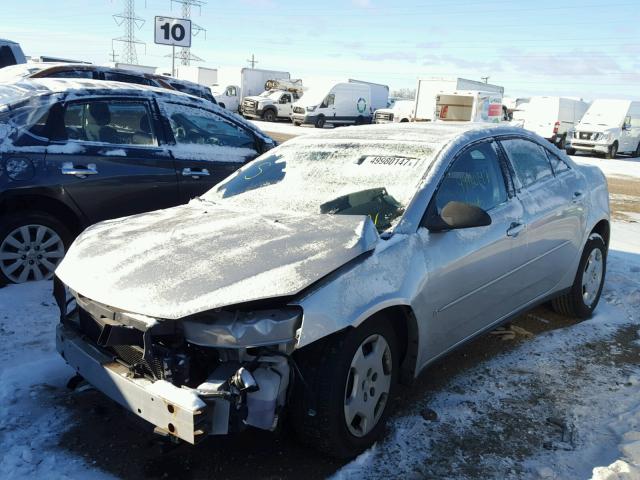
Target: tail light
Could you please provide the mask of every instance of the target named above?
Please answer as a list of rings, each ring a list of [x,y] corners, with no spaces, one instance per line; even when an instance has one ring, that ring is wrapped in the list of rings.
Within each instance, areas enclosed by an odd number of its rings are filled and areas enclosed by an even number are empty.
[[[559,130],[560,124],[559,120],[558,122],[557,120],[554,125],[553,134],[557,134]]]

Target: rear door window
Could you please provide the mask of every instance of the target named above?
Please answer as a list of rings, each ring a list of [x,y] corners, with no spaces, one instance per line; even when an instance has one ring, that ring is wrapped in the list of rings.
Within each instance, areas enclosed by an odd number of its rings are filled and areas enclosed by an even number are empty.
[[[94,79],[94,73],[89,70],[75,69],[73,70],[65,70],[52,72],[48,77],[55,78],[77,78]]]
[[[515,139],[502,140],[501,142],[513,167],[521,187],[526,188],[540,181],[553,176],[551,165],[543,147],[529,140],[519,138]]]
[[[149,106],[146,102],[126,101],[101,101],[77,102],[67,105],[64,116],[64,122],[67,138],[72,140],[113,144],[144,145],[158,145],[151,120],[152,116]]]
[[[127,83],[145,85],[152,85],[152,82],[148,79],[140,76],[124,74],[116,72],[104,72],[104,78],[105,80],[122,82]]]

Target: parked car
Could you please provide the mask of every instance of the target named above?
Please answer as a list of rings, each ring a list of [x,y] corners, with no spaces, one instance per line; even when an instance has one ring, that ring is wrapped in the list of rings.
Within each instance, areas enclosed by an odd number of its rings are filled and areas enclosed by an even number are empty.
[[[293,104],[292,122],[297,126],[304,124],[310,124],[322,129],[326,124],[336,125],[359,124],[371,123],[373,112],[371,108],[371,89],[368,84],[360,83],[344,82],[315,87],[306,92],[302,98]]]
[[[523,127],[536,133],[551,142],[561,149],[565,150],[569,132],[574,130],[587,110],[589,105],[584,101],[571,98],[547,96],[531,97],[528,103],[522,105],[521,109],[513,112],[513,122],[520,122]]]
[[[0,86],[0,283],[50,278],[74,237],[87,226],[102,220],[178,205],[203,193],[243,164],[274,145],[272,140],[244,119],[202,99],[167,90],[122,83],[88,80],[38,79]]]
[[[593,102],[576,128],[567,150],[569,154],[573,154],[577,151],[595,154],[604,154],[605,158],[615,158],[618,153],[630,154],[636,157],[640,156],[640,101],[599,99]]]
[[[609,206],[606,180],[598,167],[578,165],[542,138],[521,128],[414,123],[357,127],[298,137],[257,158],[187,205],[97,224],[77,238],[57,271],[54,289],[62,313],[57,332],[57,350],[84,379],[128,410],[157,426],[156,430],[191,443],[251,426],[273,431],[286,416],[303,440],[337,457],[353,457],[381,437],[399,379],[408,382],[447,352],[538,304],[550,300],[559,312],[580,318],[589,317],[597,305],[604,280],[609,239]],[[67,309],[67,287],[78,305],[78,310]]]
[[[0,83],[12,83],[27,78],[60,78],[106,80],[165,88],[178,91],[199,97],[215,103],[216,101],[208,87],[184,80],[162,75],[153,74],[146,72],[81,63],[61,63],[33,62],[5,68],[0,73]]]
[[[267,85],[270,81],[279,80],[290,80],[290,72],[268,70],[252,68],[243,68],[239,70],[235,68],[221,68],[217,70],[217,85],[213,87],[216,100],[222,107],[234,112],[242,113],[242,104],[245,97],[258,95],[268,89]]]
[[[396,100],[391,108],[380,108],[374,112],[374,123],[402,123],[409,122],[414,117],[415,101],[413,100]]]
[[[26,62],[25,56],[19,43],[9,40],[4,39],[0,39],[0,69],[6,67],[18,64],[22,64]]]

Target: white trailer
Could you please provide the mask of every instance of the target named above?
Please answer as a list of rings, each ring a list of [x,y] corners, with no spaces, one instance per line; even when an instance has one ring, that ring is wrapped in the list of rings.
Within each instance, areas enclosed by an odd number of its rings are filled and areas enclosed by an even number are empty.
[[[245,68],[240,70],[234,69],[222,68],[218,70],[218,78],[217,85],[213,87],[215,98],[219,105],[232,111],[238,111],[244,97],[258,95],[268,89],[266,86],[268,81],[273,80],[290,80],[290,72]]]
[[[417,83],[414,114],[414,121],[433,121],[439,118],[440,111],[437,108],[437,97],[440,95],[454,95],[458,92],[482,92],[496,94],[493,98],[497,97],[502,98],[504,94],[504,87],[473,80],[458,78],[427,78],[423,79],[419,79]],[[502,115],[502,106],[491,107],[491,112],[487,112],[492,119],[496,118],[496,108],[498,108],[500,118]],[[468,103],[468,100],[462,100],[463,103]],[[469,111],[469,117],[471,117],[471,111]]]
[[[145,73],[150,74],[156,74],[157,67],[132,64],[117,62],[111,62],[106,65],[114,68],[119,69],[132,71]]]
[[[372,111],[389,107],[389,89],[388,85],[379,84],[360,80],[353,79],[349,79],[348,82],[351,83],[358,83],[365,84],[370,86],[371,101],[371,105]]]
[[[212,86],[218,84],[218,70],[213,68],[194,66],[179,66],[176,70],[176,77],[179,79],[185,80],[205,86]]]

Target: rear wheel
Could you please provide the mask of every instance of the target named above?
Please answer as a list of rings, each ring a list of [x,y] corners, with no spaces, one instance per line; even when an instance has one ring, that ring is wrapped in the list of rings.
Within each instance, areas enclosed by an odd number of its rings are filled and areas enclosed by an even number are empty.
[[[45,213],[33,212],[5,216],[0,221],[0,283],[22,283],[28,281],[50,279],[58,265],[61,261],[73,237],[66,227],[56,219]]]
[[[590,237],[585,246],[574,282],[569,292],[552,300],[552,306],[554,310],[563,315],[585,319],[591,316],[599,301],[604,283],[606,271],[607,248],[602,236],[594,233]]]
[[[374,318],[358,328],[330,338],[319,348],[299,352],[299,363],[312,395],[306,395],[301,388],[297,389],[294,405],[294,427],[301,439],[329,455],[340,458],[353,457],[372,445],[383,433],[397,379],[399,360],[396,333],[384,318]]]
[[[263,112],[263,120],[267,121],[268,122],[275,122],[277,117],[276,118],[276,113],[272,110],[270,109]]]
[[[609,148],[605,156],[606,159],[615,159],[617,155],[618,149],[618,143],[614,142]]]

